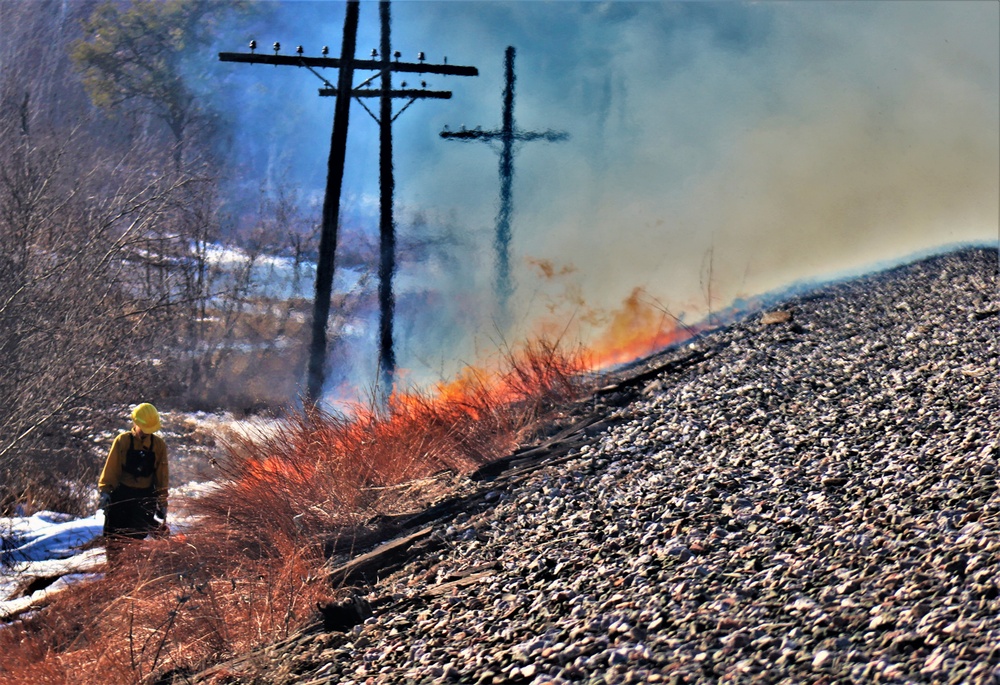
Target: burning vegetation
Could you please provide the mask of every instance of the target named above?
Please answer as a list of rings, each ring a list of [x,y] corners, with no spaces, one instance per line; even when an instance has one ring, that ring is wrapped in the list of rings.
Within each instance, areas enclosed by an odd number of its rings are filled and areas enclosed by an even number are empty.
[[[578,397],[585,388],[585,357],[541,342],[509,353],[500,369],[469,369],[433,393],[394,394],[387,406],[358,406],[351,417],[313,412],[289,420],[279,434],[229,437],[224,478],[212,493],[189,504],[200,515],[197,529],[131,548],[121,569],[96,582],[73,587],[57,596],[48,608],[8,626],[0,634],[5,659],[0,670],[5,682],[63,683],[156,682],[187,673],[286,636],[317,618],[315,607],[337,599],[342,590],[329,582],[327,560],[331,553],[349,551],[354,541],[377,530],[379,520],[427,506],[455,488],[462,475],[509,453],[564,404]]]

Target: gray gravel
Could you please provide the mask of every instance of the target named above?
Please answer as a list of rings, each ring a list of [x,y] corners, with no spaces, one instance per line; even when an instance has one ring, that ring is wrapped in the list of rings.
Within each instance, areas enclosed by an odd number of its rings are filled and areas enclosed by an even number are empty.
[[[323,634],[265,677],[272,682],[397,683],[679,683],[704,682],[817,683],[1000,683],[1000,547],[998,331],[997,251],[970,249],[816,291],[771,308],[791,316],[754,316],[693,343],[718,353],[697,365],[656,378],[615,414],[615,424],[583,447],[575,459],[540,471],[513,489],[497,493],[494,508],[471,517],[461,516],[444,529],[448,551],[420,560],[369,590],[372,601],[391,597],[388,608],[346,634]],[[464,576],[448,593],[426,600],[429,590]]]

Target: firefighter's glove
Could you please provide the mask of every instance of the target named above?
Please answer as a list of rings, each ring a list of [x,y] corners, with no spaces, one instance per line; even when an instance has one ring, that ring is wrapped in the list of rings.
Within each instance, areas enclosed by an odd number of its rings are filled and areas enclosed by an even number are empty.
[[[105,492],[101,492],[99,496],[99,502],[98,509],[103,510],[106,512],[111,503],[111,498],[110,493]]]
[[[167,519],[167,515],[168,507],[166,503],[162,503],[157,505],[155,512],[155,517],[163,523],[165,523]]]

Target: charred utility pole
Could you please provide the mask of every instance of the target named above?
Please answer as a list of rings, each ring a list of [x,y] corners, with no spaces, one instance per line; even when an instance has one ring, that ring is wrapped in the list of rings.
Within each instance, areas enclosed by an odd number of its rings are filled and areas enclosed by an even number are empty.
[[[554,142],[568,139],[568,133],[549,130],[536,132],[516,130],[513,116],[515,75],[514,70],[515,47],[507,46],[505,53],[505,87],[503,96],[502,125],[499,130],[484,131],[479,128],[472,130],[462,129],[455,132],[445,129],[439,134],[443,139],[464,141],[479,140],[490,144],[500,155],[499,167],[500,187],[499,207],[496,222],[496,233],[494,241],[496,266],[495,287],[498,299],[499,323],[503,329],[509,322],[509,300],[513,292],[510,274],[510,252],[512,206],[511,197],[512,192],[514,143],[538,140]],[[492,144],[500,141],[499,150]]]
[[[350,108],[350,98],[341,98],[336,101],[321,224],[321,233],[317,265],[310,348],[307,375],[307,402],[315,408],[321,396],[325,377],[325,363],[327,355],[327,339],[326,332],[331,301],[339,223],[339,209],[345,160]],[[359,11],[359,0],[354,0],[347,3],[341,53],[341,66],[338,76],[338,86],[348,89],[353,82],[353,56],[355,51]]]
[[[453,94],[449,91],[427,91],[425,81],[421,82],[422,89],[408,89],[404,80],[401,90],[392,90],[392,70],[413,72],[413,68],[399,69],[400,52],[393,52],[391,46],[391,27],[390,4],[387,0],[379,2],[380,28],[380,45],[378,50],[372,49],[371,58],[378,58],[380,65],[380,89],[355,89],[353,94],[379,126],[380,153],[379,157],[380,223],[379,301],[380,311],[379,342],[379,362],[380,386],[387,397],[392,391],[396,365],[393,335],[395,300],[392,282],[396,269],[395,262],[394,183],[392,148],[392,122],[416,100],[426,98],[448,99]],[[361,97],[379,97],[379,112],[378,117],[362,102]],[[418,54],[418,73],[442,73],[423,66],[424,52]],[[409,101],[394,115],[392,111],[393,98],[404,98]],[[322,96],[338,94],[325,89],[319,92]],[[361,85],[367,85],[373,78]]]
[[[306,67],[325,84],[319,91],[320,96],[339,96],[336,104],[320,241],[308,376],[307,402],[314,407],[320,399],[326,375],[327,327],[331,299],[342,183],[351,97],[355,98],[380,124],[380,181],[381,199],[380,299],[382,318],[380,329],[380,370],[386,393],[391,393],[395,364],[392,340],[392,319],[394,304],[391,281],[395,268],[395,239],[392,218],[392,198],[394,186],[391,163],[391,122],[417,99],[427,98],[448,99],[453,94],[448,91],[428,91],[424,82],[421,89],[413,89],[391,90],[391,71],[470,76],[478,75],[477,68],[444,64],[424,64],[424,53],[418,53],[418,63],[399,63],[400,52],[393,53],[397,61],[389,62],[389,2],[380,2],[380,15],[382,23],[382,59],[360,60],[354,58],[359,8],[359,0],[348,0],[340,59],[329,58],[327,46],[322,47],[322,57],[304,57],[302,45],[296,47],[296,57],[279,55],[281,44],[273,43],[274,55],[255,54],[256,41],[250,41],[250,53],[219,53],[220,61]],[[381,100],[381,118],[376,118],[361,99],[378,96]],[[336,87],[323,77],[315,68],[336,68],[340,70]],[[358,70],[376,71],[374,75],[355,88],[352,75]],[[393,117],[391,113],[392,98],[408,98],[409,102]],[[381,90],[364,88],[380,74]]]

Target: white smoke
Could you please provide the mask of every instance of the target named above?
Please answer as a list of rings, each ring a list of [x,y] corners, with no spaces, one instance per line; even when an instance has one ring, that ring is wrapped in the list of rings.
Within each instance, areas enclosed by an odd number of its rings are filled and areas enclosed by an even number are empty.
[[[450,229],[462,232],[471,267],[437,274],[434,285],[467,308],[474,293],[482,303],[476,317],[445,315],[455,346],[447,357],[467,361],[498,336],[512,340],[533,334],[540,319],[572,316],[599,323],[638,287],[674,313],[687,312],[689,321],[736,298],[773,289],[797,279],[830,276],[953,243],[998,241],[1000,171],[1000,5],[992,2],[845,3],[501,2],[393,2],[393,35],[406,60],[422,49],[431,61],[476,65],[479,78],[428,78],[430,87],[454,90],[452,100],[418,102],[394,124],[397,198],[401,205],[448,215]],[[444,125],[499,127],[505,46],[517,47],[516,124],[524,130],[560,129],[571,133],[566,143],[526,143],[515,155],[513,253],[520,308],[516,331],[490,331],[490,275],[468,279],[487,265],[498,190],[496,154],[485,145],[444,142],[437,135]],[[324,170],[332,106],[318,115],[311,101],[284,123],[300,164]],[[358,195],[378,184],[374,123],[355,105],[347,184]],[[279,5],[289,27],[298,19],[336,46],[343,14],[340,4],[299,2]],[[441,350],[420,349],[421,328],[413,324],[410,357],[399,364],[414,367]],[[362,27],[375,36],[374,3],[362,5]],[[440,311],[399,313],[433,327]],[[530,262],[551,264],[552,278]],[[576,331],[584,338],[599,332],[585,326]],[[254,78],[267,79],[268,69],[254,69]]]

